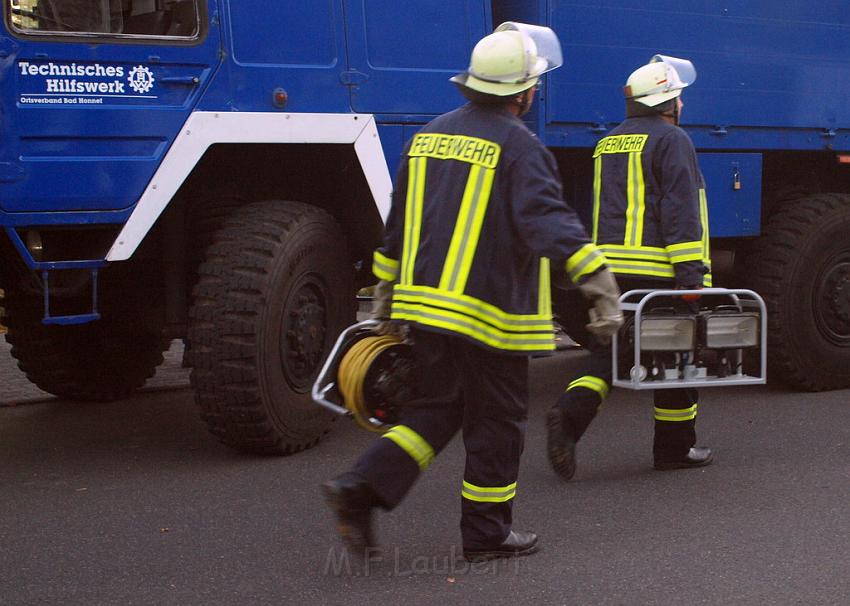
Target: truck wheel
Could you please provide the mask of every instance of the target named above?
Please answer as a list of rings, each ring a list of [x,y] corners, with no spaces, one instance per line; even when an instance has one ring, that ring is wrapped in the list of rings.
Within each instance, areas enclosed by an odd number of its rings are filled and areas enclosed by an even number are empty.
[[[768,221],[763,236],[755,242],[746,264],[752,288],[764,297],[768,310],[768,336],[769,376],[777,377],[800,389],[817,391],[850,387],[850,194],[819,194],[798,199],[786,205]]]
[[[104,286],[100,303],[101,319],[87,324],[64,326],[42,324],[43,303],[41,297],[15,288],[7,290],[5,296],[5,320],[8,330],[5,338],[12,346],[11,353],[18,361],[18,365],[30,381],[43,390],[64,399],[84,401],[112,401],[126,397],[152,377],[157,367],[163,360],[162,352],[168,347],[161,335],[161,323],[153,327],[150,322],[141,321],[132,304],[125,300],[128,289],[107,287],[107,277],[104,271]]]
[[[251,204],[236,210],[219,228],[201,266],[190,315],[191,377],[202,417],[211,432],[224,444],[244,451],[285,455],[312,446],[327,432],[334,416],[312,402],[309,390],[339,331],[355,321],[354,270],[341,229],[331,216],[322,210],[302,203],[271,201]]]

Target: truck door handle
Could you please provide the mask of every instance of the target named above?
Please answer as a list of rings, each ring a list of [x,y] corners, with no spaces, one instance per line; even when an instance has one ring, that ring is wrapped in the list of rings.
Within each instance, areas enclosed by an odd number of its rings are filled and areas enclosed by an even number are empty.
[[[200,79],[196,76],[177,76],[175,77],[168,77],[160,78],[159,82],[163,84],[169,84],[190,86],[194,86],[200,83]]]

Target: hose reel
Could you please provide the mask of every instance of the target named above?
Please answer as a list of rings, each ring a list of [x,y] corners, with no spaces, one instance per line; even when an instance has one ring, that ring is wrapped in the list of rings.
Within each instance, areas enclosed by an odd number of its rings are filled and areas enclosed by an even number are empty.
[[[399,337],[386,335],[377,335],[374,330],[380,322],[369,320],[351,326],[340,335],[313,387],[312,398],[320,405],[338,414],[353,417],[358,425],[370,431],[384,432],[397,423],[402,405],[411,399],[413,360],[410,346]]]

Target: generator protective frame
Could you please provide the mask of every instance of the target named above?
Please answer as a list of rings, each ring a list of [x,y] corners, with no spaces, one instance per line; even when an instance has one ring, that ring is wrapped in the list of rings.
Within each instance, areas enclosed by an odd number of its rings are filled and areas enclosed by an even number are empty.
[[[761,296],[752,290],[746,289],[707,288],[703,289],[673,290],[630,290],[619,297],[621,310],[634,313],[634,355],[627,379],[620,379],[618,338],[612,338],[612,386],[635,390],[649,390],[700,387],[713,387],[755,385],[767,384],[767,313],[766,306]],[[742,365],[742,353],[740,349],[736,350],[735,374],[723,377],[710,376],[706,377],[685,377],[673,379],[659,379],[647,380],[642,374],[641,353],[641,322],[646,315],[644,311],[649,302],[660,297],[678,297],[687,296],[719,296],[728,298],[741,309],[745,307],[755,308],[759,314],[759,375],[744,375]]]

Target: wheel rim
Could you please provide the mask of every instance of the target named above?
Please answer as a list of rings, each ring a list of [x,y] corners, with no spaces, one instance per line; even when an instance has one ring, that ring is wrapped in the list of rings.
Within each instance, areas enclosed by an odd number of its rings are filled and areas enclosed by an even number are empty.
[[[814,302],[815,306],[814,313],[817,325],[824,337],[834,344],[845,347],[850,346],[850,251],[842,251],[828,262],[816,281],[816,289]]]
[[[327,301],[325,290],[315,276],[304,276],[293,289],[285,305],[280,343],[280,354],[284,376],[294,390],[306,392],[312,382],[324,355],[327,330]]]

